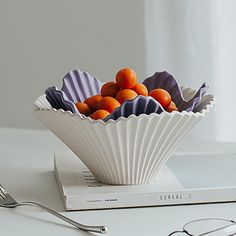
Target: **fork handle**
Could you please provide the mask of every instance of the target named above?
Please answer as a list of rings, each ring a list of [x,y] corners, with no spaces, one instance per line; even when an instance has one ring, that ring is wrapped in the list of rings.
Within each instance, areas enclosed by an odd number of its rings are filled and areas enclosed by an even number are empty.
[[[29,201],[27,202],[23,202],[18,204],[19,206],[28,205],[32,206],[36,206],[48,212],[64,221],[76,227],[77,228],[87,231],[93,232],[100,233],[104,234],[107,233],[107,228],[104,226],[92,226],[81,224],[75,221],[70,219],[71,218],[66,217],[63,215],[58,213],[51,209],[50,209],[47,207],[35,202],[31,202]]]

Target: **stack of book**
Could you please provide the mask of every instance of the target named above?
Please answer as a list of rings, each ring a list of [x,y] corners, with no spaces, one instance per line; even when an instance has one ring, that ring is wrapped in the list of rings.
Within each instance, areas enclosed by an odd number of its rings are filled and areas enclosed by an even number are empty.
[[[180,155],[172,158],[167,163],[160,172],[156,179],[152,182],[148,184],[119,186],[109,185],[103,184],[97,181],[85,165],[73,153],[69,151],[55,153],[54,165],[54,169],[57,182],[60,190],[64,205],[66,210],[80,210],[95,209],[116,208],[135,207],[156,206],[167,205],[190,204],[236,201],[236,172],[234,171],[236,166],[236,154],[232,153],[212,156],[205,155],[197,156]],[[186,167],[180,167],[184,162]],[[219,177],[219,169],[222,173]],[[207,167],[208,163],[212,168]]]

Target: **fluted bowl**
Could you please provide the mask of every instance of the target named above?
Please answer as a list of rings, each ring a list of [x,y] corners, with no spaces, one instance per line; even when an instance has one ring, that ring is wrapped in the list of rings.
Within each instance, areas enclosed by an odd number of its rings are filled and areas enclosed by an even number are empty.
[[[95,121],[88,117],[84,117],[78,114],[60,109],[52,108],[45,94],[36,99],[34,110],[37,117],[60,139],[81,159],[99,181],[108,184],[123,185],[147,183],[153,180],[181,141],[188,135],[191,130],[210,110],[213,106],[215,101],[213,95],[207,95],[203,96],[193,111],[167,112],[136,115],[132,114],[127,117],[122,116],[116,119],[110,119],[106,121],[100,120]],[[180,87],[184,98],[192,98],[197,92],[190,88]]]

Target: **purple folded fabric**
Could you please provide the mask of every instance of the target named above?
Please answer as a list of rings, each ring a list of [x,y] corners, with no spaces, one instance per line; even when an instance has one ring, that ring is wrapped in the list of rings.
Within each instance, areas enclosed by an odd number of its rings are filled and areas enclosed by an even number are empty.
[[[72,101],[68,99],[67,95],[65,93],[54,86],[53,86],[51,87],[50,87],[45,91],[46,97],[49,102],[53,108],[58,109],[62,109],[66,111],[67,110],[71,111],[73,113],[79,113],[75,105]]]
[[[71,71],[64,76],[62,89],[60,90],[54,86],[50,87],[45,91],[46,97],[50,103],[53,108],[58,109],[68,110],[74,113],[78,114],[82,117],[86,117],[84,115],[80,114],[78,110],[75,105],[76,102],[83,102],[87,98],[99,94],[103,83],[86,72],[77,69],[72,71]],[[157,72],[152,76],[144,80],[143,84],[147,87],[149,93],[152,89],[160,88],[164,89],[170,93],[172,100],[176,105],[180,111],[193,111],[198,105],[200,101],[206,92],[208,87],[204,83],[190,100],[186,101],[183,96],[182,92],[179,86],[174,77],[167,72]],[[159,114],[165,110],[162,107],[156,100],[151,97],[137,96],[135,99],[126,101],[118,108],[109,115],[105,120],[106,121],[110,119],[116,120],[120,117],[127,117],[133,114],[137,116],[141,114],[148,114],[155,113]]]
[[[113,111],[110,115],[105,118],[105,122],[106,121],[110,119],[116,120],[121,117],[125,117],[126,118],[133,114],[137,116],[142,114],[146,114],[148,115],[152,113],[156,113],[159,114],[163,112],[165,110],[164,109],[161,105],[161,104],[151,97],[146,97],[139,95],[141,96],[137,96],[135,99],[131,100],[127,100],[119,107]]]
[[[149,92],[153,90],[153,89],[160,88],[164,89],[170,93],[172,100],[176,105],[178,107],[179,111],[185,111],[183,110],[189,111],[193,111],[194,109],[198,104],[206,92],[208,88],[204,82],[202,86],[201,86],[194,96],[188,101],[186,101],[183,97],[182,91],[181,90],[177,82],[174,77],[170,74],[168,72],[164,71],[165,72],[157,72],[152,76],[144,80],[143,84],[147,87],[148,91]]]
[[[79,101],[79,102],[83,102],[85,99],[94,95],[100,94],[100,90],[103,84],[101,81],[91,76],[89,73],[82,71],[78,69],[76,70],[71,71],[64,76],[63,81],[63,85],[61,90],[66,94],[67,98],[75,103]]]

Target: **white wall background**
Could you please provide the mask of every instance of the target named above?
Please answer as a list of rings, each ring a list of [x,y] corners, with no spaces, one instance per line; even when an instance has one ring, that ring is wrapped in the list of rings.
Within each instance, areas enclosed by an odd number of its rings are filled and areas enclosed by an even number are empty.
[[[112,80],[117,70],[125,66],[133,67],[139,75],[139,81],[157,71],[167,70],[173,74],[180,83],[197,89],[205,80],[210,86],[209,92],[216,94],[217,103],[213,112],[197,126],[192,135],[203,138],[231,141],[236,141],[236,111],[234,103],[236,96],[235,90],[236,84],[236,30],[235,26],[236,18],[236,1],[232,0],[132,0],[101,0],[97,1],[87,0],[71,0],[67,1],[45,0],[38,1],[34,0],[8,1],[0,1],[0,105],[1,109],[0,118],[0,126],[35,128],[42,128],[39,121],[34,118],[32,112],[32,106],[37,96],[43,93],[46,88],[51,85],[61,86],[63,74],[74,68],[79,68],[87,71],[105,81]]]
[[[236,48],[235,44],[236,40],[236,29],[235,25],[236,19],[236,1],[232,0],[162,0],[146,0],[145,11],[146,57],[146,69],[147,75],[157,70],[167,70],[176,76],[177,80],[182,84],[187,85],[193,88],[198,88],[205,81],[210,87],[209,92],[214,94],[217,100],[214,110],[203,120],[197,125],[192,135],[201,138],[222,140],[229,141],[236,141],[236,111],[234,103],[236,100]]]
[[[63,76],[71,69],[80,68],[105,81],[112,80],[117,70],[125,66],[129,66],[135,69],[142,82],[145,68],[144,57],[144,26],[143,1],[139,0],[120,1],[112,0],[71,0],[67,1],[47,0],[20,0],[22,1],[5,0],[0,2],[0,109],[0,126],[35,128],[43,127],[37,119],[32,115],[32,108],[35,100],[48,86],[55,85],[61,88]]]

